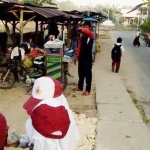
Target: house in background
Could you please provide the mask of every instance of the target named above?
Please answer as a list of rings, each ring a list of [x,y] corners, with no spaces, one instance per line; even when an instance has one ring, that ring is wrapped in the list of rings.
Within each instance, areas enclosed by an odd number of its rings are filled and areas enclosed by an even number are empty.
[[[139,22],[140,15],[140,11],[138,10],[133,11],[129,13],[126,13],[130,11],[130,9],[122,9],[121,11],[122,15],[123,16],[121,16],[123,21],[122,24],[126,26],[133,24],[136,25],[137,23],[138,20]]]
[[[140,15],[142,22],[141,22],[142,24],[144,20],[148,18],[148,6],[143,6],[139,9],[141,13],[141,15]]]

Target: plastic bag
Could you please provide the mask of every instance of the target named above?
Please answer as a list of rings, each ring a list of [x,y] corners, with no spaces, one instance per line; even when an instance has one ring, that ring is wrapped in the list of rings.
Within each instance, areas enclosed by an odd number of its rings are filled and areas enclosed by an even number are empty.
[[[100,45],[96,44],[95,45],[95,51],[98,53],[102,52],[101,51]]]

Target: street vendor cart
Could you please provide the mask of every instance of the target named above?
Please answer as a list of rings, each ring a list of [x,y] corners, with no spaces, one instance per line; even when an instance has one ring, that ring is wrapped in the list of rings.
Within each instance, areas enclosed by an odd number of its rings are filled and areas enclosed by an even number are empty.
[[[44,44],[44,47],[46,50],[45,56],[46,60],[46,76],[49,76],[55,79],[56,79],[62,83],[63,81],[63,75],[62,71],[63,73],[62,67],[63,51],[63,46],[64,42],[56,39],[57,40],[51,41],[49,41]]]

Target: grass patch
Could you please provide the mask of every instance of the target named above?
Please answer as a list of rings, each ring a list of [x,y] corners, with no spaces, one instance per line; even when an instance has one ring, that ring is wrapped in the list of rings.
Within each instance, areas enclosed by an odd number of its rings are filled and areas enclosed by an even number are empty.
[[[143,106],[139,103],[141,103],[141,101],[137,99],[133,91],[132,91],[128,89],[127,90],[128,94],[129,93],[132,100],[134,104],[138,110],[141,116],[144,123],[149,124],[150,124],[150,119],[146,116]]]

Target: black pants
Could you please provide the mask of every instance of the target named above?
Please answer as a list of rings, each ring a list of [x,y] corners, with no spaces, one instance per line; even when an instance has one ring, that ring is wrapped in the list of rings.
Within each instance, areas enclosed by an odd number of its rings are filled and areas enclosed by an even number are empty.
[[[82,89],[83,91],[84,79],[86,79],[86,91],[90,92],[91,90],[92,75],[92,59],[91,61],[85,60],[79,60],[78,67],[78,77],[79,75],[78,87],[81,91]]]
[[[140,46],[139,37],[140,36],[136,37],[135,38],[133,42],[133,45],[136,46]]]

